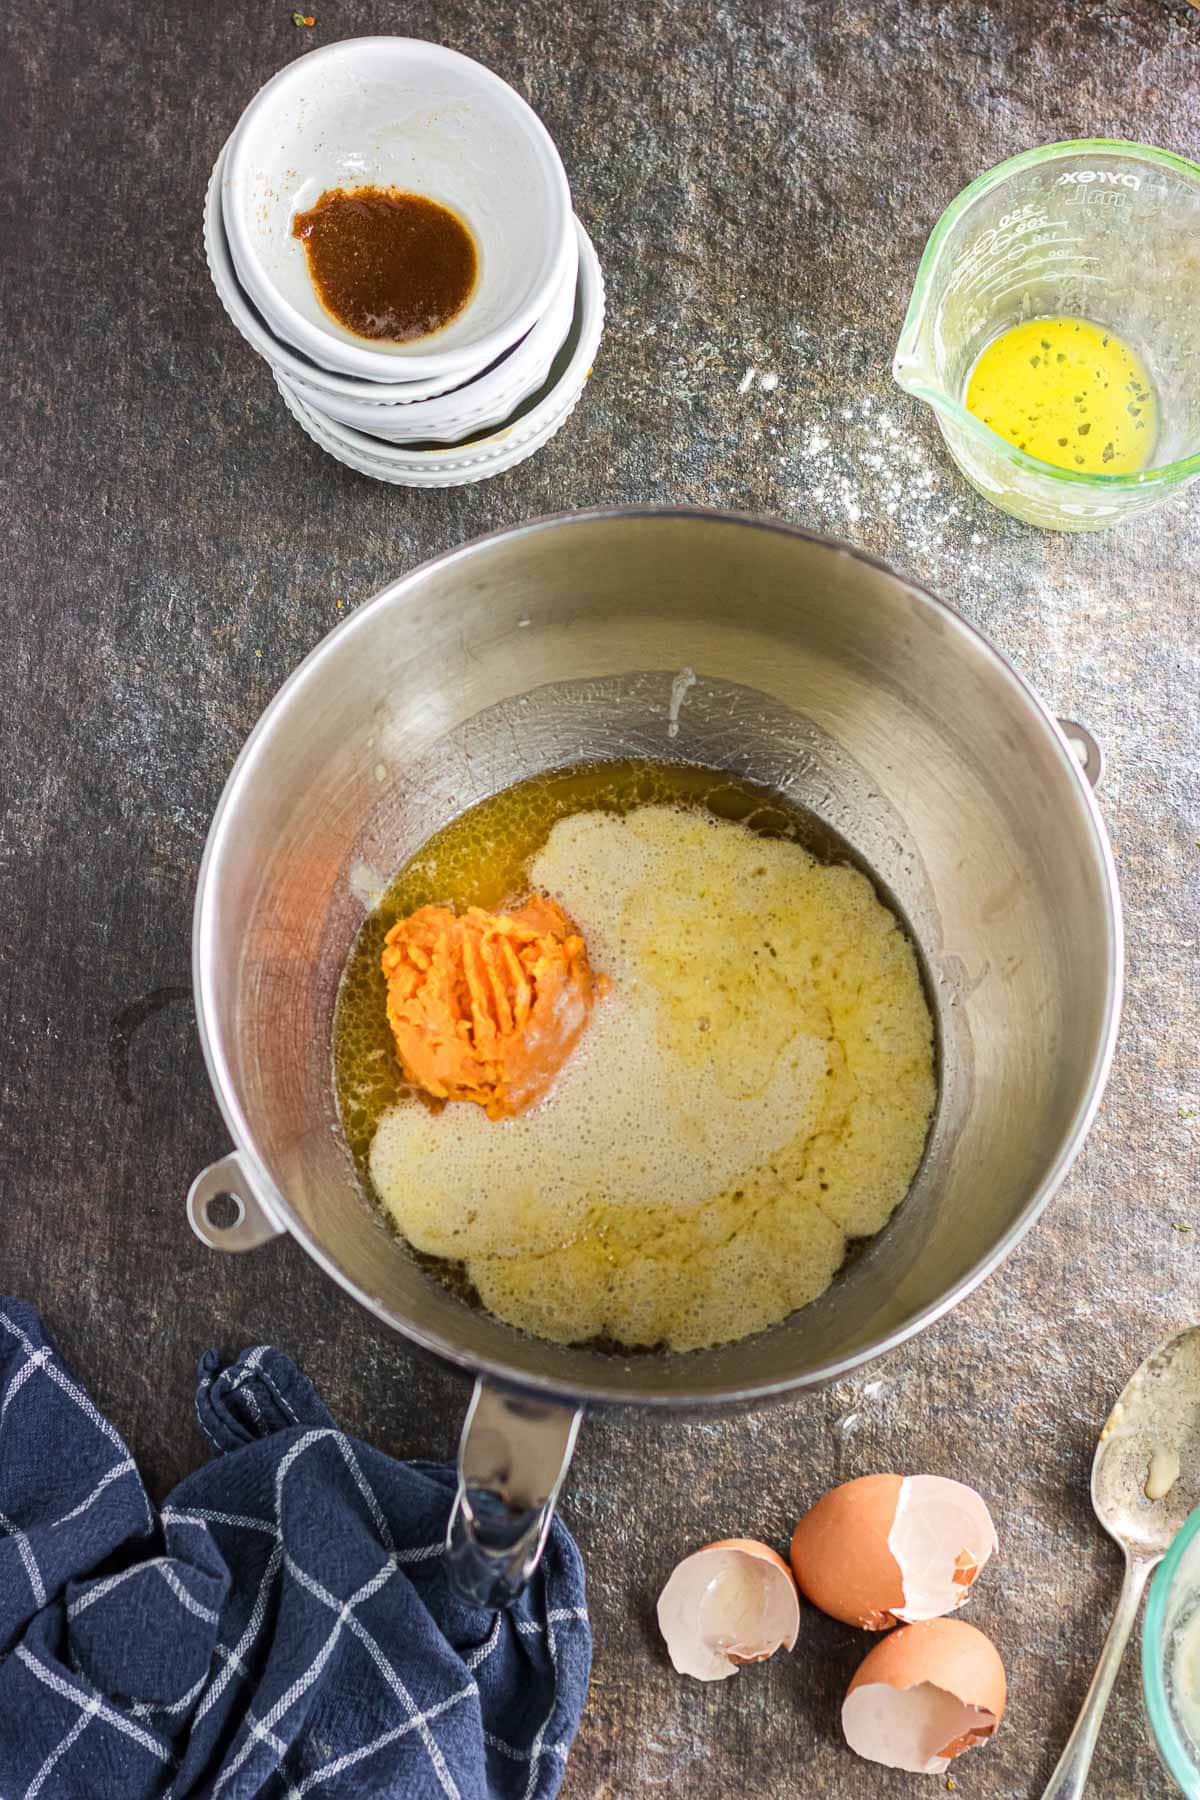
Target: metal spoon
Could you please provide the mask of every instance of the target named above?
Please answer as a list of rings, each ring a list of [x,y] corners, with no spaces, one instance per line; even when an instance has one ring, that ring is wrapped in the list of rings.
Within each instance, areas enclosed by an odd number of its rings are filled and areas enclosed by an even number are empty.
[[[1093,1463],[1091,1491],[1096,1517],[1125,1553],[1126,1568],[1119,1602],[1092,1682],[1077,1721],[1042,1800],[1077,1800],[1083,1793],[1104,1714],[1147,1581],[1200,1496],[1200,1327],[1191,1327],[1153,1352],[1140,1366],[1123,1391],[1102,1430]]]

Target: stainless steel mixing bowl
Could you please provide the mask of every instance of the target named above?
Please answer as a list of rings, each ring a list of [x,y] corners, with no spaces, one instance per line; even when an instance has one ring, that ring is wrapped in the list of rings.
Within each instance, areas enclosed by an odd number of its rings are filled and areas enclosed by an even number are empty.
[[[412,1341],[482,1377],[463,1442],[464,1489],[455,1534],[477,1519],[476,1490],[499,1491],[522,1518],[505,1539],[501,1580],[528,1569],[585,1402],[630,1401],[658,1407],[753,1404],[842,1374],[936,1320],[1003,1260],[1061,1183],[1100,1101],[1117,1027],[1122,965],[1119,897],[1109,848],[1089,783],[1062,729],[1007,661],[954,611],[873,560],[785,525],[703,510],[603,511],[536,522],[476,542],[406,575],[336,628],[287,681],[252,733],[220,800],[201,869],[194,933],[194,987],[208,1069],[236,1149],[194,1184],[188,1212],[207,1243],[242,1250],[286,1230],[349,1292]],[[371,887],[459,810],[532,772],[585,758],[678,757],[738,770],[810,807],[853,845],[905,913],[922,951],[939,1033],[943,1088],[925,1159],[905,1204],[819,1300],[760,1336],[703,1352],[625,1356],[532,1340],[465,1304],[423,1272],[362,1195],[339,1136],[331,1078],[331,1022],[338,979]],[[234,1194],[240,1216],[224,1230],[208,1214],[217,1193]]]

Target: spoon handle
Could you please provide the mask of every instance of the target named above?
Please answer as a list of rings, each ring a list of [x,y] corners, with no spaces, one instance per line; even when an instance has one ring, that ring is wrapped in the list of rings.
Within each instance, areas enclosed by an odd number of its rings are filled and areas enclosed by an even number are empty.
[[[1127,1560],[1120,1598],[1093,1679],[1073,1730],[1043,1795],[1043,1800],[1079,1800],[1085,1790],[1093,1754],[1108,1702],[1148,1578],[1159,1558]]]

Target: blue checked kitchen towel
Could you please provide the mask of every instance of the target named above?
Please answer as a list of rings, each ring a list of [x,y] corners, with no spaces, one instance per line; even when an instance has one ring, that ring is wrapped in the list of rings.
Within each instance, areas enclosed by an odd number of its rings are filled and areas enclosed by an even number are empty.
[[[339,1431],[314,1388],[283,1353],[260,1346],[224,1370],[213,1352],[201,1361],[197,1416],[219,1455],[178,1486],[162,1510],[152,1507],[126,1445],[67,1370],[32,1307],[0,1298],[0,1795],[5,1800],[139,1800],[143,1796],[288,1797],[396,1796],[398,1800],[548,1800],[558,1791],[587,1690],[591,1653],[581,1558],[565,1527],[555,1521],[540,1572],[512,1611],[492,1614],[461,1603],[447,1588],[440,1552],[454,1487],[449,1468],[396,1461]]]

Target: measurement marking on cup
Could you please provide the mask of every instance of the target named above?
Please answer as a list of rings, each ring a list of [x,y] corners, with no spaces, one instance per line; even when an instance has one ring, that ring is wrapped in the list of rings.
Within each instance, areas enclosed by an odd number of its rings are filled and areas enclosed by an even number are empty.
[[[1074,207],[1103,205],[1112,208],[1120,208],[1128,206],[1130,198],[1127,194],[1106,189],[1086,189],[1082,191],[1066,196],[1064,204]]]

